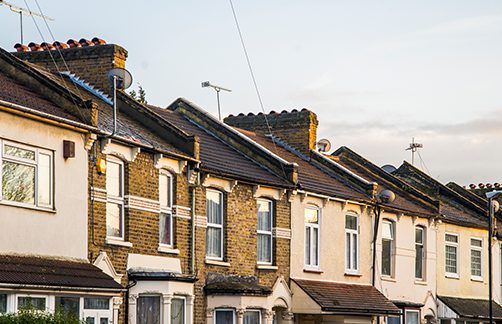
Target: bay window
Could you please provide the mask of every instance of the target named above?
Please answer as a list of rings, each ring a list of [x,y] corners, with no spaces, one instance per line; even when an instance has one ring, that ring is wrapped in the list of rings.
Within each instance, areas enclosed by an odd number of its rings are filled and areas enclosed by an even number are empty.
[[[159,230],[159,240],[160,244],[171,246],[173,245],[173,228],[172,205],[172,192],[173,194],[172,176],[170,173],[162,169],[159,174],[159,197],[160,207]]]
[[[124,166],[123,162],[116,158],[108,157],[107,160],[106,185],[107,192],[106,215],[107,238],[124,239]]]
[[[405,324],[420,324],[420,312],[417,310],[406,310],[405,313]]]
[[[17,308],[18,310],[29,309],[40,311],[46,311],[47,305],[47,297],[23,296],[18,296],[17,299]]]
[[[185,298],[176,297],[171,300],[171,324],[185,324]]]
[[[471,277],[478,280],[482,278],[482,239],[475,238],[471,238],[471,250]]]
[[[382,223],[382,264],[381,271],[382,275],[391,276],[393,275],[393,270],[395,242],[395,227],[393,222],[385,219]]]
[[[261,312],[258,310],[246,310],[248,311],[244,312],[243,320],[243,324],[260,324],[261,322]]]
[[[445,234],[445,272],[451,275],[458,276],[458,235],[454,234]]]
[[[257,262],[261,264],[272,264],[273,257],[272,254],[273,249],[272,245],[272,241],[273,205],[272,201],[267,200],[263,199],[258,199],[257,206],[258,211],[257,230]]]
[[[234,310],[230,309],[216,309],[214,312],[214,319],[215,319],[214,323],[217,324],[235,324],[235,321]]]
[[[140,296],[137,300],[137,314],[136,321],[137,323],[154,324],[161,324],[161,309],[160,296],[150,295]]]
[[[79,318],[80,316],[80,297],[57,296],[56,298],[55,296],[55,310],[56,312],[60,312],[65,314],[69,314],[75,316],[75,318]]]
[[[207,217],[206,240],[206,258],[210,259],[223,260],[223,239],[224,235],[223,230],[223,193],[212,189],[207,189],[206,194],[206,213]]]
[[[0,140],[0,167],[1,171],[0,194],[0,201],[20,206],[32,206],[44,208],[53,208],[53,152],[48,150],[21,144]]]
[[[420,279],[425,279],[424,273],[425,253],[424,245],[425,247],[425,232],[424,227],[418,225],[415,229],[415,278]]]
[[[319,268],[319,236],[320,212],[319,208],[313,206],[309,206],[305,208],[305,267],[310,268]]]
[[[345,268],[346,272],[351,273],[356,273],[358,270],[359,246],[358,237],[358,215],[346,215],[345,220],[345,261]]]

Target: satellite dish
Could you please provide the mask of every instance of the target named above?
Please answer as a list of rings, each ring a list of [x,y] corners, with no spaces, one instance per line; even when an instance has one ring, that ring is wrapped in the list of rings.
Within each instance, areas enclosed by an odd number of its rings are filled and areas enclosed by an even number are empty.
[[[317,148],[319,152],[326,152],[330,150],[331,148],[331,144],[329,140],[325,139],[322,139],[317,142]]]
[[[122,89],[126,89],[130,87],[132,83],[133,79],[131,73],[125,69],[121,68],[114,68],[109,71],[107,75],[108,79],[112,85],[113,83],[114,76],[116,78],[117,82],[117,88]]]
[[[390,174],[391,174],[398,169],[394,166],[389,164],[385,165],[380,168],[382,169],[386,172]]]

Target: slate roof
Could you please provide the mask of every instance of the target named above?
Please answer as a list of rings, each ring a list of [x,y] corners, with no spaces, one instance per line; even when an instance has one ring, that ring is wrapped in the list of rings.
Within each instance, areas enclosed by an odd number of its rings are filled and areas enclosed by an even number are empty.
[[[206,279],[206,283],[203,290],[209,295],[215,295],[213,294],[224,295],[234,294],[243,295],[247,295],[266,296],[272,294],[272,289],[268,287],[259,284],[258,277],[252,276],[229,275],[217,273],[208,273]]]
[[[443,296],[437,295],[438,299],[440,300],[447,306],[457,314],[461,318],[489,319],[489,300],[463,298]],[[498,320],[502,320],[502,306],[495,302],[492,302],[493,317]]]
[[[337,158],[336,161],[358,175],[370,181],[378,183],[378,190],[380,191],[388,189],[395,193],[395,200],[391,203],[386,203],[387,206],[409,212],[415,214],[419,214],[428,217],[433,217],[437,215],[437,212],[433,206],[427,206],[422,202],[418,201],[418,198],[411,193],[402,189],[406,184],[397,178],[389,176],[395,178],[389,181],[379,174],[385,172],[371,162],[346,147],[342,147],[335,152],[336,157],[331,156],[330,158]]]
[[[331,312],[342,314],[400,314],[401,312],[398,308],[379,291],[374,286],[340,283],[335,282],[319,281],[299,279],[291,279],[308,295],[321,307],[322,311]]]
[[[179,112],[167,109],[156,107],[150,107],[151,109],[176,126],[189,134],[198,136],[200,139],[200,153],[201,169],[208,172],[237,179],[241,179],[259,183],[283,187],[286,186],[291,186],[291,184],[235,149],[201,126],[196,124]]]
[[[238,131],[247,136],[270,151],[289,162],[298,164],[298,182],[301,189],[320,194],[336,197],[358,200],[358,201],[370,199],[362,190],[353,187],[343,180],[343,176],[332,171],[315,161],[289,147],[289,149],[282,145],[280,141],[276,141],[276,145],[269,137],[246,130],[233,127]]]
[[[81,262],[30,256],[6,255],[0,255],[0,283],[6,284],[33,285],[61,287],[78,287],[84,290],[87,288],[121,290],[122,286],[96,266],[83,261]]]

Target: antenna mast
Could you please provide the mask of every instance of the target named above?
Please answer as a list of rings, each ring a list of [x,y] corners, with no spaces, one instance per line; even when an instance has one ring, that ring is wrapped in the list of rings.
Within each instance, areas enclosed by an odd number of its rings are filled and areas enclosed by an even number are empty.
[[[423,148],[423,144],[419,143],[417,143],[414,141],[414,137],[412,137],[412,143],[410,143],[408,148],[404,149],[406,150],[410,150],[412,155],[412,165],[414,165],[414,158],[415,152],[419,151],[418,150],[418,149]]]
[[[14,12],[19,14],[20,20],[20,37],[21,43],[22,45],[24,41],[23,36],[23,21],[22,17],[23,15],[30,16],[34,16],[43,18],[47,20],[53,21],[54,19],[50,17],[34,12],[28,9],[17,6],[3,0],[0,0],[0,5],[4,5],[8,6],[10,10]]]
[[[202,87],[209,87],[213,88],[216,92],[217,98],[217,104],[219,120],[222,121],[221,116],[220,97],[220,91],[222,90],[227,92],[231,92],[232,90],[216,85],[212,84],[208,81],[206,81],[201,83]]]

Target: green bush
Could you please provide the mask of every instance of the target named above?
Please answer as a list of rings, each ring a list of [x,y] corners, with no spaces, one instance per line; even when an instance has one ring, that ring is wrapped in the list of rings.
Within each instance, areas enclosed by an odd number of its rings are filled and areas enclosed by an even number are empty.
[[[73,315],[65,313],[59,312],[52,314],[37,311],[29,310],[22,310],[17,313],[13,314],[6,314],[0,315],[0,324],[80,324],[85,323]]]

